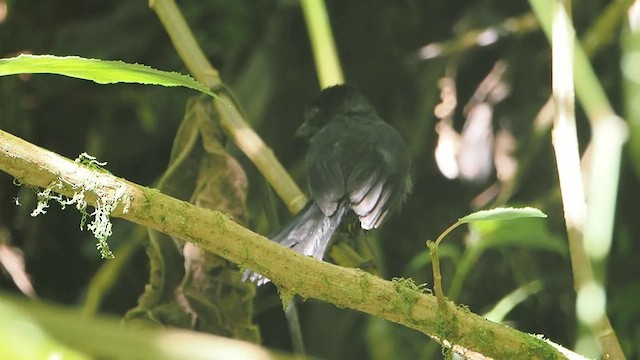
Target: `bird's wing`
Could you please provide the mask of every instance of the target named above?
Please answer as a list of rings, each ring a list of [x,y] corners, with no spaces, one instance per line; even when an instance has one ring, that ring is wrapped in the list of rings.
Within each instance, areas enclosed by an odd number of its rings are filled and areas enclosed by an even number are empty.
[[[382,149],[375,149],[376,161],[362,162],[354,167],[350,177],[347,180],[347,191],[353,211],[359,216],[362,228],[368,230],[378,227],[384,219],[387,214],[392,196],[398,196],[393,194],[394,187],[397,187],[396,180],[394,176],[395,172],[392,156]]]

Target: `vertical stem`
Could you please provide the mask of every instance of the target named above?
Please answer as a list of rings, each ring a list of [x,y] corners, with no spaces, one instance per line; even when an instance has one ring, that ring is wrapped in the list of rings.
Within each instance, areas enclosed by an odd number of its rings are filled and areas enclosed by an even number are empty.
[[[573,47],[575,35],[569,21],[567,10],[560,1],[555,1],[553,9],[552,54],[552,87],[555,106],[555,114],[552,132],[552,141],[555,152],[566,225],[571,253],[576,289],[580,288],[587,280],[593,277],[591,267],[585,255],[582,239],[582,232],[586,210],[576,126],[575,122],[573,78]],[[576,267],[577,262],[582,265]]]
[[[437,251],[438,244],[428,240],[427,245],[429,249],[432,260],[432,265],[434,281],[434,290],[437,300],[439,306],[443,306],[445,303],[445,299],[444,294],[442,288],[441,279],[442,279],[440,270],[439,257]]]
[[[445,303],[445,298],[444,293],[442,289],[442,278],[440,268],[438,250],[439,245],[446,236],[453,230],[462,223],[458,220],[457,222],[448,227],[444,232],[439,235],[435,242],[428,240],[426,244],[429,249],[432,260],[432,264],[434,280],[434,290],[439,306],[444,306],[446,302]]]
[[[556,116],[554,120],[553,143],[556,153],[557,163],[564,208],[575,287],[578,294],[577,309],[585,298],[586,289],[596,289],[598,293],[604,294],[604,285],[596,283],[591,263],[585,250],[583,234],[587,212],[584,196],[575,129],[573,90],[574,74],[576,74],[575,83],[577,95],[593,126],[593,131],[603,131],[602,124],[609,122],[621,129],[619,118],[615,114],[580,44],[575,41],[575,36],[569,15],[570,0],[530,0],[532,7],[552,45],[553,59],[552,63],[553,81],[553,95],[556,107]],[[625,358],[615,333],[605,312],[605,301],[599,307],[599,314],[590,314],[591,320],[587,323],[593,335],[597,337],[606,355],[619,360]],[[610,176],[592,168],[591,181],[601,181],[601,177]],[[613,148],[611,154],[619,152],[623,141],[616,140],[606,146]],[[596,136],[594,143],[594,152],[601,152],[603,141],[599,141]],[[593,211],[589,211],[588,223],[593,221]],[[614,156],[607,161],[618,161],[619,156]],[[588,309],[587,313],[593,313],[596,309]],[[597,163],[601,163],[599,155]],[[608,129],[609,125],[603,128]]]
[[[323,0],[302,0],[301,4],[312,48],[320,85],[323,88],[333,85],[344,83],[344,78],[339,61],[327,11]]]
[[[295,353],[298,354],[304,355],[305,351],[302,332],[296,304],[295,297],[293,297],[289,302],[286,309],[285,313],[290,333],[291,343],[292,341],[292,347]]]

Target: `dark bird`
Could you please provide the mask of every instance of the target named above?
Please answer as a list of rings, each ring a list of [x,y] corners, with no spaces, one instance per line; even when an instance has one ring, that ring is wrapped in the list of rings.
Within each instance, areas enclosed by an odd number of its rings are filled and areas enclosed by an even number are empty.
[[[338,227],[350,209],[358,216],[362,229],[369,230],[378,227],[389,213],[399,209],[413,186],[409,175],[410,157],[407,146],[397,131],[381,119],[370,104],[356,88],[348,85],[339,85],[324,89],[305,112],[305,121],[297,131],[297,135],[309,138],[310,145],[305,161],[311,200],[293,220],[271,239],[304,255],[322,260],[333,233]],[[270,280],[254,272],[246,271],[244,278],[262,285]]]

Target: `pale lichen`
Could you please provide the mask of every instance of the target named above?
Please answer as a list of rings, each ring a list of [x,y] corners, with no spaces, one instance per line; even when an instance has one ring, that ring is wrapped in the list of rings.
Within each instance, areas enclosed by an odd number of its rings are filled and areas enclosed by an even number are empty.
[[[73,161],[80,164],[81,164],[93,170],[105,171],[108,172],[107,170],[102,167],[107,165],[107,162],[101,162],[97,161],[97,158],[85,152],[81,153],[78,158]]]
[[[44,189],[37,193],[38,203],[30,215],[34,217],[41,214],[45,214],[50,200],[57,201],[63,210],[69,205],[74,205],[81,215],[80,227],[83,231],[85,224],[99,242],[95,245],[104,259],[113,258],[114,256],[108,245],[107,240],[112,233],[112,224],[110,220],[111,213],[122,203],[124,213],[128,212],[131,200],[126,191],[126,186],[115,183],[115,190],[112,183],[108,186],[96,183],[95,178],[86,178],[81,184],[69,182],[61,177],[59,177]],[[94,156],[83,153],[74,161],[92,170],[107,171],[101,167],[107,162],[98,162]],[[93,212],[89,213],[87,210],[88,204],[85,198],[87,192],[95,194],[96,199]],[[61,194],[65,190],[72,190],[73,194],[71,197]]]

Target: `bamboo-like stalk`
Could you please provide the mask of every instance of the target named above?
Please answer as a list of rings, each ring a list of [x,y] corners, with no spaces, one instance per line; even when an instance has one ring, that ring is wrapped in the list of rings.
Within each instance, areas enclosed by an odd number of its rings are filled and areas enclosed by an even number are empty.
[[[581,42],[585,55],[591,57],[606,46],[611,44],[615,39],[616,29],[624,20],[629,8],[635,0],[622,0],[618,1],[610,2],[582,37]],[[521,156],[518,172],[514,179],[503,186],[496,202],[498,205],[507,203],[516,188],[529,174],[530,163],[541,146],[551,126],[554,109],[553,102],[553,97],[549,97],[548,101],[542,106],[537,115],[533,129],[533,136],[530,142],[525,146],[529,150]],[[603,171],[594,171],[593,174],[606,174],[609,172]],[[613,146],[610,150],[614,153],[619,146]],[[617,162],[614,160],[608,165],[612,165]],[[588,218],[593,218],[592,215],[587,214]],[[597,166],[593,168],[600,170]],[[537,24],[539,20],[535,20]],[[579,52],[577,56],[581,56]]]
[[[336,48],[327,11],[323,0],[301,0],[301,4],[313,53],[320,86],[321,88],[344,83],[344,78]]]
[[[150,0],[149,5],[156,13],[170,37],[176,50],[195,79],[203,83],[218,93],[218,98],[213,100],[220,117],[222,127],[235,143],[256,166],[276,192],[283,200],[291,212],[296,213],[306,204],[306,197],[274,155],[272,150],[266,145],[245,120],[235,101],[225,89],[216,69],[209,62],[196,41],[179,9],[173,0]]]
[[[593,70],[585,52],[576,39],[569,15],[570,0],[529,0],[552,46],[553,95],[556,109],[552,137],[555,149],[573,272],[578,305],[579,317],[599,341],[605,353],[612,358],[619,359],[625,358],[615,333],[605,312],[604,300],[597,309],[589,309],[593,313],[591,321],[580,315],[581,304],[587,293],[592,294],[594,287],[599,294],[604,294],[604,288],[602,272],[595,276],[591,260],[601,261],[608,253],[594,253],[594,249],[611,242],[619,168],[620,155],[625,138],[625,125],[614,112]],[[575,94],[580,102],[591,122],[594,134],[593,155],[589,177],[589,201],[588,208],[585,200],[575,123],[574,104]]]

